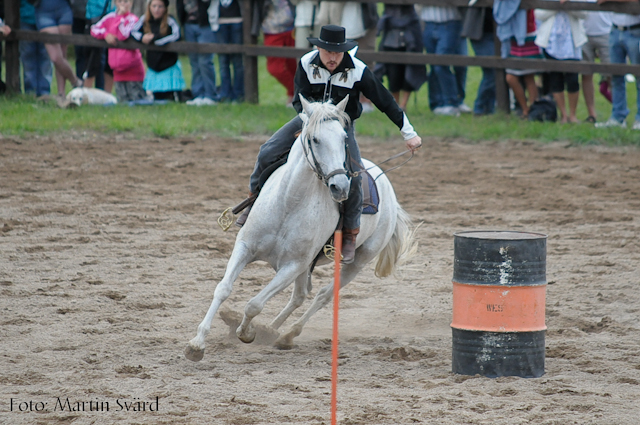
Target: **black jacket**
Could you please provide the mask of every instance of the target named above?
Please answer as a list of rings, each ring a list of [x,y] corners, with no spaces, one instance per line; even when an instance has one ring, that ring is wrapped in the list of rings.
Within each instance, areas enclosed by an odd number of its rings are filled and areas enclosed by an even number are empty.
[[[353,122],[361,116],[362,106],[360,102],[360,92],[373,102],[378,109],[384,113],[402,130],[405,124],[409,125],[402,110],[397,104],[391,94],[373,74],[366,64],[346,52],[343,60],[333,73],[329,72],[320,60],[318,51],[314,50],[303,56],[299,62],[294,81],[295,85],[295,91],[293,105],[298,113],[302,112],[302,107],[299,96],[300,94],[308,100],[314,102],[325,102],[331,99],[335,105],[349,95],[349,100],[345,110]]]
[[[379,47],[379,51],[401,51],[422,53],[423,49],[422,34],[419,18],[415,10],[413,5],[385,5],[384,13],[378,24],[378,32],[382,35]],[[407,83],[416,91],[427,81],[426,65],[405,65],[404,78]],[[378,62],[374,68],[373,73],[380,79],[388,72],[385,63]],[[386,42],[390,39],[400,41],[402,45],[394,45]]]
[[[210,5],[210,0],[197,0],[198,8],[198,13],[197,24],[200,26],[209,26],[208,13],[208,9]],[[176,5],[176,9],[179,21],[181,25],[185,25],[188,17],[185,11],[184,6],[184,0],[177,0]]]
[[[151,31],[154,35],[153,44],[161,46],[180,39],[180,29],[175,19],[170,16],[168,20],[168,32],[165,36],[160,34],[160,27],[161,21],[152,18],[149,22]],[[147,64],[149,68],[156,72],[164,71],[174,65],[178,59],[178,54],[175,52],[168,52],[147,50],[146,55]],[[131,32],[131,36],[136,40],[141,42],[144,34],[144,26],[146,19],[146,15],[143,15],[134,26]]]

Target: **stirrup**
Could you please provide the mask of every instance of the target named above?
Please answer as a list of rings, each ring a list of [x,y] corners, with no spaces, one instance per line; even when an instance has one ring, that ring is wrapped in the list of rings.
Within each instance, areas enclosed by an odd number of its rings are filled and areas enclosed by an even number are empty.
[[[225,209],[222,214],[218,217],[217,222],[224,232],[228,231],[229,227],[230,228],[234,221],[233,220],[233,213],[231,213],[231,217],[229,214],[232,209],[232,207],[228,207],[230,208]]]

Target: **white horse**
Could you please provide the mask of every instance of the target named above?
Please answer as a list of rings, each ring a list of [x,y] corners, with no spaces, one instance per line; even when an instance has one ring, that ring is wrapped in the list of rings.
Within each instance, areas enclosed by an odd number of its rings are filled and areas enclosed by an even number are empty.
[[[295,281],[295,285],[290,301],[270,325],[276,331],[297,307],[302,304],[311,289],[311,264],[335,230],[339,219],[338,203],[346,200],[351,180],[344,169],[346,161],[346,127],[349,123],[349,116],[344,112],[348,97],[335,106],[330,103],[310,103],[300,96],[304,111],[300,115],[304,123],[302,132],[293,145],[286,163],[272,174],[261,191],[244,226],[240,230],[224,276],[215,289],[213,300],[205,317],[198,327],[196,335],[188,344],[184,353],[189,360],[200,361],[204,354],[206,337],[210,330],[212,320],[221,305],[230,295],[233,283],[247,264],[257,260],[267,261],[275,270],[277,274],[261,291],[246,304],[242,321],[236,331],[238,338],[247,344],[254,340],[256,331],[251,322],[262,310],[267,301]],[[398,204],[392,185],[380,169],[364,159],[365,166],[376,180],[380,199],[378,212],[373,215],[362,215],[361,230],[357,238],[357,248],[354,263],[342,266],[341,287],[349,283],[366,264],[377,257],[376,276],[383,277],[390,275],[399,263],[414,253],[416,247],[410,217]],[[299,335],[309,318],[332,299],[334,286],[332,282],[318,292],[309,308],[274,344],[281,348],[291,348],[295,337]]]

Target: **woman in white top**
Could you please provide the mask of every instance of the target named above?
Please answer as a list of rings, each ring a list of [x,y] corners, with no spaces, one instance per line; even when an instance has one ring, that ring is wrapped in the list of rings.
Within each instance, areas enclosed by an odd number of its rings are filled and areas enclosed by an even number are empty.
[[[542,47],[546,58],[553,60],[582,60],[581,46],[587,42],[587,38],[582,21],[586,16],[586,11],[566,11],[540,9],[535,11],[535,17],[541,22],[535,42],[538,46]],[[550,89],[560,111],[561,117],[561,123],[578,123],[576,113],[579,96],[579,82],[577,73],[567,72],[549,72],[549,79]],[[569,115],[567,111],[564,93],[565,87],[568,94],[569,106]],[[568,0],[559,0],[562,4]]]

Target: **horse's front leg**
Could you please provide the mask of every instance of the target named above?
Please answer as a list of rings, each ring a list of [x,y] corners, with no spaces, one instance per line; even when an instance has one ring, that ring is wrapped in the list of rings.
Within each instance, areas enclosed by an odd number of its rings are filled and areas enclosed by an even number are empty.
[[[310,270],[308,270],[296,278],[292,295],[289,302],[276,318],[271,322],[270,327],[277,330],[295,310],[300,307],[310,292],[312,287],[311,282],[311,274]]]
[[[240,326],[236,329],[236,334],[240,340],[246,343],[251,343],[255,339],[256,333],[255,329],[251,323],[254,317],[258,315],[262,310],[267,301],[287,287],[306,269],[304,265],[293,264],[279,270],[269,284],[262,289],[256,296],[249,301],[245,307],[244,316]]]
[[[227,266],[224,277],[218,284],[214,292],[214,297],[205,317],[198,327],[197,334],[188,344],[185,350],[185,354],[186,358],[192,361],[199,361],[203,358],[205,349],[205,339],[210,330],[212,320],[220,306],[228,297],[231,292],[233,284],[242,270],[251,260],[249,252],[244,243],[239,243],[235,247]]]
[[[289,349],[293,348],[293,339],[300,335],[304,326],[311,317],[318,311],[330,302],[333,298],[333,282],[319,290],[311,305],[305,313],[290,327],[289,331],[284,334],[280,335],[274,344],[277,348],[284,349]],[[343,266],[341,274],[341,289],[353,279],[366,263],[362,262],[356,260],[354,263]]]

